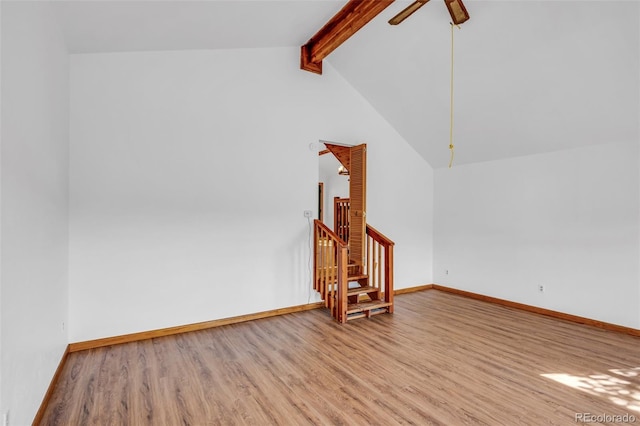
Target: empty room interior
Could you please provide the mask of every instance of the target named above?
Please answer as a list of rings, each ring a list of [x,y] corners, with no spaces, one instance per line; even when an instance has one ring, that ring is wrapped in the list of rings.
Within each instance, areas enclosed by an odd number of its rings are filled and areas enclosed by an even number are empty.
[[[54,424],[551,424],[640,422],[640,1],[512,1],[470,0],[396,1],[301,0],[219,1],[0,1],[0,178],[0,411],[3,425]]]

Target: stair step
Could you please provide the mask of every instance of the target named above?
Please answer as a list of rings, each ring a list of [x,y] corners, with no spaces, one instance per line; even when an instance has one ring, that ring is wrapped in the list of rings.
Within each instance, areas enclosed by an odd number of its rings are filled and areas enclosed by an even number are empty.
[[[347,311],[347,315],[363,313],[361,316],[367,316],[374,315],[380,313],[386,312],[386,308],[393,304],[382,300],[374,300],[372,301],[363,301],[356,303],[348,304]],[[354,316],[353,318],[358,317],[360,316]],[[352,318],[350,315],[349,319]],[[381,310],[381,312],[376,311]]]
[[[348,276],[347,278],[347,282],[355,282],[364,279],[368,279],[368,275],[355,275],[351,276]],[[335,284],[337,281],[337,276],[333,276],[330,282],[326,282],[329,284]]]
[[[368,286],[362,286],[364,287],[359,287],[349,288],[347,294],[348,295],[350,296],[355,295],[366,294],[380,291],[380,289],[374,287]]]
[[[368,275],[366,274],[356,274],[352,275],[348,275],[348,281],[356,281],[362,279],[368,278]]]

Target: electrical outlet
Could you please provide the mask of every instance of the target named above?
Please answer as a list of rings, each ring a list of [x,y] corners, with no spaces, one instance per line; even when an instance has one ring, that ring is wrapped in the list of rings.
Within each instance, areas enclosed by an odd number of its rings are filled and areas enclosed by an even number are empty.
[[[305,210],[304,213],[304,217],[307,218],[311,218],[312,216],[312,211],[310,210]]]
[[[448,275],[449,274],[449,270],[447,270],[449,269],[445,270],[445,275]]]
[[[9,411],[8,411],[4,413],[3,412],[2,421],[2,425],[5,426],[9,426]]]
[[[544,292],[545,290],[545,289],[544,285],[540,285],[538,286],[539,292]]]
[[[62,330],[64,333],[65,329],[65,323],[66,322],[62,321]]]

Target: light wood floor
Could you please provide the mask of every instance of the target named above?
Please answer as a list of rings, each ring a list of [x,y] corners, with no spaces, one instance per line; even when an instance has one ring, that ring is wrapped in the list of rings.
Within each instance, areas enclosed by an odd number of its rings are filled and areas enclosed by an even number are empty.
[[[640,338],[575,324],[432,290],[396,296],[395,314],[354,321],[342,326],[333,321],[326,310],[315,310],[180,335],[74,353],[70,355],[43,420],[45,425],[306,425],[347,425],[438,424],[446,426],[468,424],[511,425],[575,424],[575,413],[633,415],[640,425]]]

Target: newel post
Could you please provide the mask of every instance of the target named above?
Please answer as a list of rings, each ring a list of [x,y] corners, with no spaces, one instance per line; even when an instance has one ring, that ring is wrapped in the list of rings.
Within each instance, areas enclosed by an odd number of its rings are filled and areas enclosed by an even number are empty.
[[[348,289],[348,260],[347,247],[340,244],[338,248],[337,273],[338,273],[337,280],[338,287],[337,304],[337,309],[338,311],[336,319],[341,323],[347,323],[347,315],[348,299],[347,295]]]
[[[393,256],[394,244],[386,245],[385,252],[385,258],[384,262],[385,266],[384,272],[385,280],[385,302],[392,304],[388,308],[388,313],[393,313],[394,307],[393,302],[394,296],[393,273]]]

